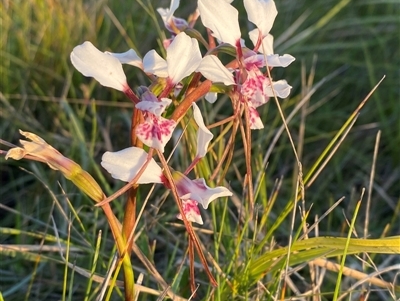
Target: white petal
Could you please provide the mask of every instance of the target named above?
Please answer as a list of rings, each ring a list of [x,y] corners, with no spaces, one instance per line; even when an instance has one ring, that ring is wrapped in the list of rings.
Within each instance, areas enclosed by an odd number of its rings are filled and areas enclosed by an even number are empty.
[[[172,174],[175,181],[176,186],[179,197],[183,199],[190,199],[202,204],[203,208],[207,210],[209,203],[219,197],[230,196],[233,194],[227,188],[220,186],[213,188],[208,187],[205,182],[203,178],[192,180],[191,181],[188,177],[181,173],[174,170]]]
[[[215,92],[208,92],[205,96],[205,98],[208,102],[212,104],[213,102],[214,104],[217,99],[217,93]]]
[[[259,48],[258,50],[259,52],[264,54],[269,55],[274,53],[273,46],[274,37],[270,34],[268,34],[268,35],[264,37],[262,43]],[[256,45],[259,36],[259,32],[258,28],[255,29],[249,32],[249,36],[254,46],[255,45]]]
[[[137,174],[146,161],[148,154],[142,149],[134,147],[130,147],[117,152],[106,152],[102,157],[101,165],[111,174],[113,178],[128,182],[132,180]],[[147,167],[137,182],[137,184],[156,183],[162,183],[161,179],[162,173],[160,166],[159,167],[152,157]]]
[[[280,80],[276,82],[272,82],[273,87],[275,91],[277,97],[284,98],[286,98],[290,93],[292,87],[289,85],[288,84],[286,80]],[[268,87],[267,96],[273,97],[274,95],[272,91],[271,87]]]
[[[154,50],[152,50],[147,53],[143,59],[143,68],[144,72],[153,74],[163,78],[169,77],[168,76],[167,62]]]
[[[106,51],[105,53],[110,55],[116,58],[123,64],[127,64],[143,69],[143,64],[141,59],[133,49],[131,49],[123,53],[114,53],[108,52]]]
[[[157,8],[156,10],[160,15],[163,21],[165,26],[167,25],[172,18],[173,14],[174,13],[170,11],[170,9],[161,8]]]
[[[81,45],[75,47],[71,53],[70,57],[71,61],[75,68],[85,76],[95,78],[101,85],[123,91],[128,88],[126,78],[120,61],[114,57],[100,51],[90,42],[86,41]]]
[[[181,31],[175,38],[171,44],[167,49],[167,54],[168,76],[174,84],[178,83],[185,77],[189,75],[196,70],[199,65],[201,61],[201,54],[197,40],[189,37],[188,35]]]
[[[226,68],[216,56],[212,55],[206,55],[202,60],[197,70],[197,71],[202,73],[202,75],[213,82],[221,82],[227,85],[233,85],[235,84],[232,73]]]
[[[161,16],[163,20],[164,24],[168,24],[171,20],[173,16],[174,13],[179,6],[180,1],[178,0],[172,0],[170,4],[170,5],[169,9],[159,8],[157,8],[157,11]]]
[[[273,25],[275,18],[277,14],[277,11],[274,0],[244,0],[244,5],[248,15],[248,20],[256,25],[261,32],[264,38],[270,31]]]
[[[213,31],[213,35],[219,40],[223,42],[231,44],[232,46],[236,46],[236,42],[240,39],[241,35],[238,19],[238,11],[231,5],[227,1],[221,0],[198,0],[198,7],[203,25]]]
[[[233,194],[227,188],[220,186],[213,188],[207,186],[204,179],[200,178],[201,179],[196,179],[192,181],[192,184],[190,188],[190,198],[196,201],[202,205],[204,209],[207,209],[210,203],[217,198],[226,196],[230,196]]]
[[[274,54],[272,55],[268,55],[267,58],[268,66],[271,67],[286,67],[292,63],[295,59],[294,57],[288,54],[283,54],[285,55],[279,56],[278,54]]]
[[[163,113],[167,106],[169,106],[172,101],[171,99],[166,98],[162,98],[161,101],[155,100],[157,101],[145,101],[142,96],[142,101],[137,104],[136,103],[136,108],[142,111],[150,112],[151,113],[157,116],[161,116],[162,112]]]
[[[213,135],[207,128],[204,123],[202,115],[200,110],[195,102],[192,103],[193,108],[193,112],[195,121],[197,124],[199,128],[197,132],[197,152],[196,157],[201,158],[205,156],[207,152],[209,143],[213,139]]]

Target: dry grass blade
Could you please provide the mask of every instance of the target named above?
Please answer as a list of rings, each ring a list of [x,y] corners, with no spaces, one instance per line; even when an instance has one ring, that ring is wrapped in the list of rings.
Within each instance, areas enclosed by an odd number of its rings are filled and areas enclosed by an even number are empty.
[[[353,278],[360,281],[353,285],[351,289],[348,289],[348,293],[345,294],[336,300],[341,300],[350,292],[354,290],[363,283],[366,283],[391,290],[395,290],[400,292],[400,286],[395,287],[394,284],[384,281],[376,277],[380,274],[394,270],[400,270],[400,265],[395,265],[378,272],[375,272],[370,275],[356,270],[351,268],[346,267],[342,267],[343,275]],[[313,260],[312,259],[312,263],[319,266],[331,271],[335,272],[339,272],[341,268],[341,265],[327,260],[322,258],[318,258]]]

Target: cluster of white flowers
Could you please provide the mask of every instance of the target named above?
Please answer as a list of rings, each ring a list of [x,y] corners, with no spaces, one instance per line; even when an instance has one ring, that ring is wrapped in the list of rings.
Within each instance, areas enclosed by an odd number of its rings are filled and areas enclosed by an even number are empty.
[[[291,88],[285,80],[273,81],[260,70],[260,68],[286,67],[295,60],[291,55],[285,54],[281,56],[273,53],[273,39],[270,32],[277,13],[274,0],[244,0],[244,5],[247,12],[248,20],[254,24],[256,28],[248,33],[255,47],[251,50],[245,47],[238,20],[238,11],[226,0],[198,0],[198,8],[194,16],[200,16],[202,24],[212,32],[212,36],[221,44],[227,44],[234,48],[236,54],[232,64],[227,69],[216,55],[217,51],[208,50],[204,58],[201,53],[198,40],[189,36],[185,31],[190,25],[186,20],[174,17],[174,13],[179,6],[179,0],[172,0],[169,9],[157,9],[167,29],[173,36],[165,43],[167,56],[164,60],[155,50],[151,50],[141,59],[133,49],[123,53],[100,52],[91,42],[86,42],[74,48],[71,54],[71,60],[76,69],[84,75],[95,78],[101,85],[123,91],[135,104],[136,108],[143,113],[144,122],[135,127],[135,135],[147,146],[163,152],[177,125],[177,121],[163,117],[164,111],[172,102],[173,92],[186,78],[194,73],[199,73],[210,82],[224,84],[233,100],[246,107],[249,113],[249,128],[254,129],[262,129],[263,125],[256,108],[264,104],[273,96],[284,98],[289,95]],[[203,179],[189,180],[184,174],[173,172],[175,183],[187,220],[202,223],[200,212],[197,205],[200,204],[206,209],[211,201],[219,197],[233,195],[226,187],[209,188]],[[118,152],[106,152],[103,156],[101,164],[114,178],[128,182],[134,178],[148,158],[145,150],[135,147],[130,147]],[[139,96],[134,93],[128,84],[121,64],[127,64],[137,67],[156,80],[163,79],[165,89],[157,96],[148,88]],[[213,136],[204,123],[200,110],[194,101],[192,105],[194,118],[198,126],[196,162],[206,154],[209,143]],[[137,183],[161,183],[169,187],[161,169],[155,161],[152,159]],[[205,98],[213,103],[217,97],[215,93],[208,93]]]

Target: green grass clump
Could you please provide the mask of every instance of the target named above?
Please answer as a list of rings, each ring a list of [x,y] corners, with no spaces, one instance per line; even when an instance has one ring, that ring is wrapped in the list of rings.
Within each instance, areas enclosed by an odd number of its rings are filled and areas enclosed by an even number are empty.
[[[271,71],[274,78],[286,78],[293,87],[290,97],[279,103],[284,119],[273,99],[259,110],[265,129],[252,132],[252,171],[255,200],[254,215],[249,217],[250,208],[245,188],[246,163],[241,139],[236,139],[231,164],[225,164],[213,183],[232,187],[233,197],[215,201],[207,212],[202,211],[205,226],[195,228],[218,287],[211,287],[201,265],[195,256],[198,291],[194,300],[284,300],[292,298],[308,300],[395,300],[400,294],[398,278],[399,264],[400,162],[397,148],[400,144],[399,68],[399,9],[396,1],[277,1],[278,15],[273,30],[276,53],[289,53],[298,59],[289,69]],[[132,47],[142,55],[152,48],[159,50],[167,34],[153,7],[168,7],[168,2],[44,1],[1,2],[0,95],[0,138],[15,144],[20,137],[18,129],[36,133],[67,157],[77,162],[95,178],[108,196],[123,185],[111,179],[98,164],[105,150],[118,150],[129,146],[132,105],[122,94],[100,86],[94,80],[83,77],[72,67],[69,56],[74,46],[88,40],[103,51],[122,52]],[[103,212],[59,173],[38,162],[6,160],[1,156],[0,213],[0,300],[99,300],[124,300],[122,273],[107,274],[114,266],[119,267],[114,239]],[[156,187],[136,227],[134,251],[131,260],[137,283],[138,300],[161,300],[164,283],[185,301],[191,297],[186,230],[176,218],[176,205],[163,189]],[[208,179],[216,168],[233,129],[221,134],[216,127],[211,154],[196,167],[196,175]],[[228,99],[221,98],[213,105],[200,101],[207,125],[226,118],[232,108]],[[171,160],[174,167],[185,168],[190,164],[190,142],[182,142]],[[125,70],[132,88],[150,84],[144,74],[128,66]],[[121,197],[111,203],[116,218],[123,221],[125,197]],[[182,3],[176,15],[184,18],[195,9],[195,3]],[[150,187],[139,188],[137,214],[143,205]],[[286,121],[301,167],[297,162],[284,122]],[[183,141],[190,141],[193,128],[189,125]],[[383,81],[361,107],[362,102],[384,76]],[[103,285],[109,277],[114,289],[103,290]],[[252,25],[243,19],[243,33]],[[243,11],[242,3],[234,4]]]

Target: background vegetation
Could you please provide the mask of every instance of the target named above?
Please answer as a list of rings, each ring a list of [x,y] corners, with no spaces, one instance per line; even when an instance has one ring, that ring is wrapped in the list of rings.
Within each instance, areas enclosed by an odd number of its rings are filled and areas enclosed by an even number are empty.
[[[302,161],[304,175],[308,172],[358,105],[385,74],[385,79],[363,108],[353,128],[329,162],[306,192],[304,209],[310,210],[306,223],[311,225],[342,197],[346,198],[325,217],[309,235],[347,237],[351,219],[356,217],[352,236],[375,238],[399,235],[400,158],[398,150],[400,143],[400,100],[399,5],[394,0],[308,1],[277,0],[278,14],[272,33],[275,37],[275,53],[291,53],[297,61],[285,70],[273,70],[274,78],[286,78],[293,88],[290,98],[281,102],[285,115],[289,116],[296,106],[313,87],[319,87],[309,100],[288,124]],[[128,146],[131,104],[122,94],[103,87],[77,73],[70,63],[69,55],[73,47],[88,39],[103,51],[123,52],[132,47],[143,55],[152,48],[159,49],[165,34],[160,18],[154,11],[154,7],[169,7],[169,1],[34,1],[1,1],[0,93],[0,137],[15,144],[21,138],[18,129],[35,133],[90,172],[109,194],[122,186],[98,167],[104,150],[117,150]],[[93,277],[86,277],[67,268],[59,251],[59,242],[64,246],[63,253],[73,265],[105,277],[116,248],[103,213],[60,174],[39,163],[6,161],[1,157],[0,214],[0,291],[5,300],[95,300],[101,287]],[[217,278],[220,287],[213,293],[199,267],[197,273],[200,286],[197,300],[206,300],[211,293],[218,300],[262,300],[277,296],[283,299],[307,291],[313,282],[308,263],[314,258],[323,258],[327,253],[297,259],[290,263],[293,273],[284,286],[275,279],[286,265],[282,260],[277,267],[257,271],[253,260],[264,256],[287,245],[303,225],[299,210],[292,228],[291,215],[282,215],[293,203],[297,173],[296,162],[285,131],[275,145],[271,143],[283,123],[272,101],[260,111],[266,129],[253,132],[254,172],[263,174],[256,206],[259,222],[239,220],[243,180],[245,165],[241,143],[237,142],[233,160],[226,177],[236,195],[236,199],[217,202],[208,213],[200,238],[222,271]],[[176,292],[188,299],[190,295],[187,265],[180,266],[187,247],[184,229],[175,218],[177,212],[171,196],[165,199],[162,189],[157,188],[138,227],[137,244]],[[378,255],[371,251],[369,255],[347,256],[346,266],[367,273],[388,270],[380,277],[395,285],[400,255]],[[341,280],[341,293],[351,292],[343,298],[355,300],[363,294],[370,300],[392,300],[396,294],[391,289],[368,285],[351,287],[357,281],[350,276]],[[338,273],[327,270],[317,296],[322,300],[332,300]],[[220,98],[214,107],[201,102],[210,122],[222,119],[230,108],[229,101]],[[148,84],[144,74],[127,66],[125,70],[132,88]],[[157,281],[150,277],[138,258],[133,258],[136,274],[144,273],[143,285],[157,289]],[[181,5],[176,15],[184,18],[195,9],[195,1]],[[182,154],[174,157],[174,167],[186,167],[189,159]],[[112,203],[116,215],[122,218],[124,198]],[[119,301],[123,298],[119,289],[115,289],[110,299]],[[242,13],[241,24],[245,33],[251,26]],[[267,168],[260,164],[271,146]],[[138,300],[151,300],[151,295],[141,294]],[[342,251],[331,259],[340,264]],[[374,160],[374,148],[380,131],[376,156]],[[139,191],[145,198],[148,186]],[[361,199],[361,206],[357,214],[357,202]],[[304,300],[313,300],[313,296],[303,296]],[[102,239],[96,248],[100,230]],[[241,3],[233,4],[243,10]],[[363,187],[367,192],[361,198]]]

